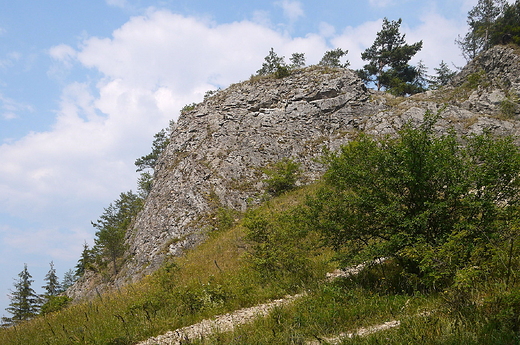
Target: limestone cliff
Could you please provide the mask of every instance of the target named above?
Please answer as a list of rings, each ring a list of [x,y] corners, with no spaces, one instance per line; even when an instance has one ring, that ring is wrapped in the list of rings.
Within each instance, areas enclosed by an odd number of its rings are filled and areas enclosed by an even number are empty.
[[[212,218],[219,207],[243,210],[259,201],[265,190],[261,169],[288,156],[301,163],[305,173],[300,183],[307,183],[318,178],[323,171],[323,167],[313,159],[319,156],[324,146],[334,150],[362,131],[377,135],[392,134],[405,123],[421,120],[426,111],[438,112],[441,118],[437,124],[439,132],[452,127],[461,134],[476,133],[489,129],[498,133],[517,135],[520,128],[518,121],[520,92],[520,57],[512,48],[496,47],[472,62],[454,78],[454,85],[405,98],[398,98],[368,89],[352,70],[344,69],[328,69],[315,66],[296,71],[281,80],[273,77],[254,78],[219,91],[189,111],[182,114],[172,130],[171,141],[158,163],[151,192],[127,239],[129,247],[126,263],[118,276],[110,284],[119,285],[136,280],[158,268],[168,255],[176,255],[204,240],[205,234],[213,225]],[[92,273],[79,281],[68,293],[75,297],[86,296],[106,287]]]

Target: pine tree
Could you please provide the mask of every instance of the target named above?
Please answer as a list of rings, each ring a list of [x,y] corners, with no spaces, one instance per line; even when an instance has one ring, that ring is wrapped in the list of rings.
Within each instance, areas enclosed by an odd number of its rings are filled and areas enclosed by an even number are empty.
[[[295,69],[304,67],[305,65],[305,54],[303,53],[293,53],[290,59],[291,64],[290,67],[291,69]]]
[[[343,65],[340,61],[340,59],[344,56],[348,54],[348,50],[342,50],[341,48],[337,48],[337,49],[326,51],[324,55],[318,64],[318,65],[323,66],[337,68],[347,68],[350,64],[351,63],[347,60]]]
[[[462,38],[460,36],[456,41],[462,51],[463,56],[469,61],[473,59],[481,52],[490,48],[491,46],[491,38],[495,29],[495,22],[503,11],[507,3],[505,0],[478,0],[478,3],[468,13],[467,22],[470,28],[469,32]]]
[[[433,89],[438,89],[439,87],[448,85],[448,84],[454,76],[455,76],[456,72],[452,71],[444,61],[441,61],[438,68],[433,68],[436,72],[436,76],[433,76],[431,80],[430,81],[430,88]]]
[[[287,67],[283,56],[279,57],[272,47],[271,48],[268,55],[263,59],[266,61],[262,64],[262,68],[261,69],[257,71],[257,75],[267,75],[272,74],[277,72],[281,69],[286,69]]]
[[[394,21],[389,21],[384,17],[382,30],[378,32],[374,43],[361,54],[362,60],[370,62],[357,72],[363,80],[368,83],[374,82],[378,90],[384,89],[398,95],[403,95],[416,93],[424,90],[415,84],[417,78],[420,72],[417,68],[409,65],[408,63],[415,54],[422,49],[422,40],[411,45],[406,43],[404,34],[400,34],[399,30],[402,20]]]
[[[73,269],[70,269],[66,272],[65,273],[61,284],[63,291],[66,291],[69,287],[73,285],[77,279],[77,275],[75,273]]]
[[[5,317],[2,318],[2,322],[9,325],[15,324],[30,319],[38,314],[40,303],[40,299],[31,286],[34,281],[27,269],[27,264],[25,264],[23,271],[19,273],[19,280],[14,285],[15,289],[9,296],[11,302],[5,310],[13,316],[9,318]]]

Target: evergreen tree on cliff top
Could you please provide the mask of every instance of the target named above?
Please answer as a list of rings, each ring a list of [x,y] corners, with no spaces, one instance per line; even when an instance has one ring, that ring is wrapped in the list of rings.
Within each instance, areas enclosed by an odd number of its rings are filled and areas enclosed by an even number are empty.
[[[412,94],[423,91],[422,85],[416,81],[421,74],[419,69],[408,64],[410,60],[422,47],[422,40],[410,45],[405,42],[405,35],[398,31],[403,20],[391,21],[384,17],[382,28],[378,33],[374,43],[361,54],[362,59],[369,62],[358,73],[363,80],[368,83],[374,82],[378,90],[385,89],[396,95],[403,95]]]

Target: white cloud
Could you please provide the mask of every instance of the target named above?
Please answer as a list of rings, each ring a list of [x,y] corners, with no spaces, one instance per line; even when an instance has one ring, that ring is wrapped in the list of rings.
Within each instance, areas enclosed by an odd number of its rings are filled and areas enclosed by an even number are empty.
[[[330,37],[334,35],[336,32],[336,30],[334,26],[329,24],[330,23],[322,22],[319,25],[319,32],[320,36],[326,37]]]
[[[5,120],[10,120],[14,119],[19,118],[19,113],[28,111],[32,113],[33,109],[32,106],[18,102],[10,98],[4,96],[0,93],[0,105],[1,117]]]
[[[420,18],[421,22],[418,26],[411,28],[404,24],[401,25],[400,32],[406,34],[406,42],[410,44],[423,40],[423,49],[412,59],[412,63],[416,63],[421,59],[429,69],[429,73],[434,73],[433,68],[438,66],[442,59],[449,64],[453,63],[458,66],[463,65],[464,60],[454,42],[458,34],[465,31],[465,24],[450,20],[440,16],[434,9],[430,8]],[[350,50],[347,58],[351,61],[351,68],[357,69],[362,67],[366,62],[362,61],[360,57],[361,53],[373,43],[376,37],[377,33],[382,27],[382,20],[366,22],[356,27],[346,27],[342,33],[330,39],[331,43],[336,47]]]
[[[291,23],[295,22],[299,18],[304,16],[304,11],[302,5],[302,3],[298,1],[284,0],[280,2],[276,2],[275,4],[279,6],[283,9],[284,13],[284,15],[288,18]]]
[[[31,229],[31,237],[24,232],[11,227],[0,227],[0,234],[2,243],[9,251],[18,253],[17,255],[23,254],[40,255],[44,257],[50,257],[54,260],[58,260],[71,261],[77,259],[78,253],[81,252],[82,246],[85,240],[91,236],[88,232],[80,228],[67,229],[66,231],[57,228]],[[67,243],[67,245],[62,244]]]
[[[154,133],[168,125],[184,105],[201,99],[205,91],[246,79],[260,67],[264,57],[272,46],[281,55],[289,56],[294,52],[305,52],[309,63],[316,62],[327,48],[324,39],[316,35],[293,39],[268,28],[249,21],[218,25],[203,20],[177,15],[167,11],[151,11],[146,15],[132,18],[108,38],[92,37],[85,39],[77,49],[64,45],[57,45],[48,51],[56,64],[53,68],[74,68],[81,66],[97,71],[101,78],[83,83],[73,83],[64,87],[53,127],[45,132],[34,132],[17,141],[5,142],[0,148],[0,199],[0,208],[13,216],[24,216],[48,223],[59,217],[63,224],[72,219],[68,214],[85,207],[91,213],[92,205],[107,204],[121,192],[135,187],[136,173],[133,164],[136,158],[149,152]]]
[[[428,12],[420,17],[422,23],[413,29],[403,26],[401,31],[405,33],[407,42],[412,43],[423,40],[423,48],[412,61],[416,63],[420,58],[424,62],[429,69],[429,73],[434,73],[433,68],[438,67],[439,63],[443,60],[450,65],[453,63],[457,66],[465,65],[465,61],[462,57],[459,48],[455,45],[455,40],[459,34],[465,32],[465,24],[447,19],[434,12]],[[449,66],[453,69],[455,67]]]
[[[347,58],[351,63],[351,68],[357,69],[362,67],[365,63],[361,59],[361,54],[365,49],[371,45],[375,38],[378,31],[381,30],[382,20],[366,22],[359,26],[355,27],[346,27],[341,34],[331,39],[331,43],[335,46],[349,51]]]

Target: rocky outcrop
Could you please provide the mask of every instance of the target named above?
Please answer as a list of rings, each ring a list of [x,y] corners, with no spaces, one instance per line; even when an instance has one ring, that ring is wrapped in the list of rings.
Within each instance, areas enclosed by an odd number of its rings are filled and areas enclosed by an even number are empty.
[[[315,66],[293,72],[290,76],[280,79],[272,77],[254,78],[219,91],[189,111],[182,114],[172,130],[171,141],[157,165],[152,190],[127,239],[129,247],[125,266],[112,283],[117,285],[136,280],[158,268],[168,255],[177,255],[203,241],[208,230],[215,226],[213,219],[216,210],[221,207],[242,210],[260,201],[265,190],[262,169],[285,158],[291,158],[301,163],[305,174],[299,183],[307,183],[318,178],[325,168],[313,159],[319,157],[324,146],[334,150],[361,132],[377,135],[391,135],[408,122],[420,121],[427,111],[439,113],[438,130],[444,131],[451,127],[461,134],[479,133],[486,129],[502,134],[518,134],[519,126],[516,119],[519,114],[518,101],[520,97],[520,69],[519,56],[510,48],[498,47],[486,53],[470,64],[455,78],[452,86],[404,98],[398,98],[368,89],[353,71],[345,69],[328,69]],[[80,282],[69,293],[73,296],[84,296],[93,293],[86,282]]]

